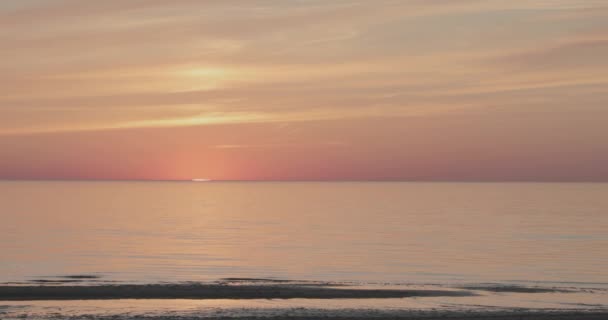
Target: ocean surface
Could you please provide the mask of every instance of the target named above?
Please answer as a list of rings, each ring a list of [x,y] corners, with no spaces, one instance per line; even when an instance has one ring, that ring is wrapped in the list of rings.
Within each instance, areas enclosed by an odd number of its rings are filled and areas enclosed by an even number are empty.
[[[116,182],[0,181],[0,284],[5,285],[73,285],[211,282],[227,278],[281,279],[356,284],[360,286],[452,286],[488,284],[576,288],[579,295],[556,295],[543,299],[505,294],[487,305],[529,306],[540,301],[555,307],[556,297],[572,305],[579,303],[608,307],[608,183],[417,183],[393,182]],[[382,303],[356,302],[362,304],[424,307],[426,300],[389,299]],[[306,306],[313,310],[314,302],[285,301],[283,307]],[[353,307],[348,301],[334,302],[337,308]],[[243,309],[243,302],[212,302],[238,306]],[[166,305],[154,302],[141,310]],[[245,306],[268,303],[263,301],[247,302]],[[19,303],[3,306],[17,309]],[[81,302],[91,310],[90,302]],[[146,304],[141,301],[128,306]]]

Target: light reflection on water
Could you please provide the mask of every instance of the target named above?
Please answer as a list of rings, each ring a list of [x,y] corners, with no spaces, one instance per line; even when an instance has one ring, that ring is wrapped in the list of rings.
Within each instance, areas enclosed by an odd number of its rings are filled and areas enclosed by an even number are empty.
[[[26,281],[71,274],[98,274],[105,281],[149,282],[210,280],[234,276],[339,281],[428,283],[491,282],[510,280],[608,283],[608,235],[608,184],[430,183],[258,183],[96,182],[0,182],[0,282]]]

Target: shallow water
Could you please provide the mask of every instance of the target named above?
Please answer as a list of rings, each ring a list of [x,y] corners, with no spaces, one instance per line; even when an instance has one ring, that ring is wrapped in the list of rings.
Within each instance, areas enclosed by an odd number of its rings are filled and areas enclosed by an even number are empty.
[[[0,318],[76,318],[199,317],[306,317],[329,316],[343,317],[400,316],[414,312],[472,311],[567,310],[608,311],[608,184],[474,183],[401,183],[357,182],[327,183],[305,182],[275,183],[214,182],[210,183],[172,182],[0,182],[0,282],[9,286],[122,284],[131,283],[225,282],[228,277],[302,280],[303,282],[261,281],[267,285],[309,285],[306,281],[328,281],[332,284],[355,288],[454,290],[469,290],[475,295],[458,297],[419,297],[395,299],[161,300],[0,301]],[[541,288],[540,292],[484,290],[484,286],[490,288],[520,286]],[[261,282],[235,279],[232,284],[249,285]]]
[[[74,284],[80,281],[170,282],[211,280],[227,277],[257,277],[313,280],[406,283],[504,282],[508,281],[608,283],[608,184],[472,183],[326,183],[304,182],[300,183],[78,182],[0,182],[0,282],[53,281],[64,275],[99,275],[101,279],[72,279]]]

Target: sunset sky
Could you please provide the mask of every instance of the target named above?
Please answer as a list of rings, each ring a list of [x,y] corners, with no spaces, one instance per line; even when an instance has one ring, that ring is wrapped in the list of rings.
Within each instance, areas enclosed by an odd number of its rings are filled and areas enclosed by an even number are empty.
[[[0,179],[150,179],[285,180],[608,181],[608,1],[604,0],[266,0],[103,0],[1,0],[0,5]]]

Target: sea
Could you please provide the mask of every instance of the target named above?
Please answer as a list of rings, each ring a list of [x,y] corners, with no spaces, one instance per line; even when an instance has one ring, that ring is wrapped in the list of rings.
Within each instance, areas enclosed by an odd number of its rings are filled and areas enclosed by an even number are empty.
[[[119,181],[0,181],[0,286],[192,283],[209,283],[230,279],[260,279],[294,281],[320,281],[358,286],[434,286],[454,288],[475,285],[568,288],[578,292],[569,296],[562,292],[534,294],[526,293],[480,294],[481,298],[431,300],[392,299],[390,303],[363,301],[331,301],[335,308],[351,309],[361,305],[368,309],[378,305],[388,308],[438,308],[458,305],[504,307],[555,308],[577,306],[608,308],[608,183],[594,183],[323,182]],[[72,315],[100,310],[117,313],[136,310],[155,313],[172,308],[200,311],[211,302],[216,310],[240,308],[300,308],[317,310],[329,303],[295,299],[288,301],[207,302],[203,301],[157,302],[106,302],[60,302],[0,302],[0,315],[17,317],[29,314],[45,317],[44,312],[70,311]]]

